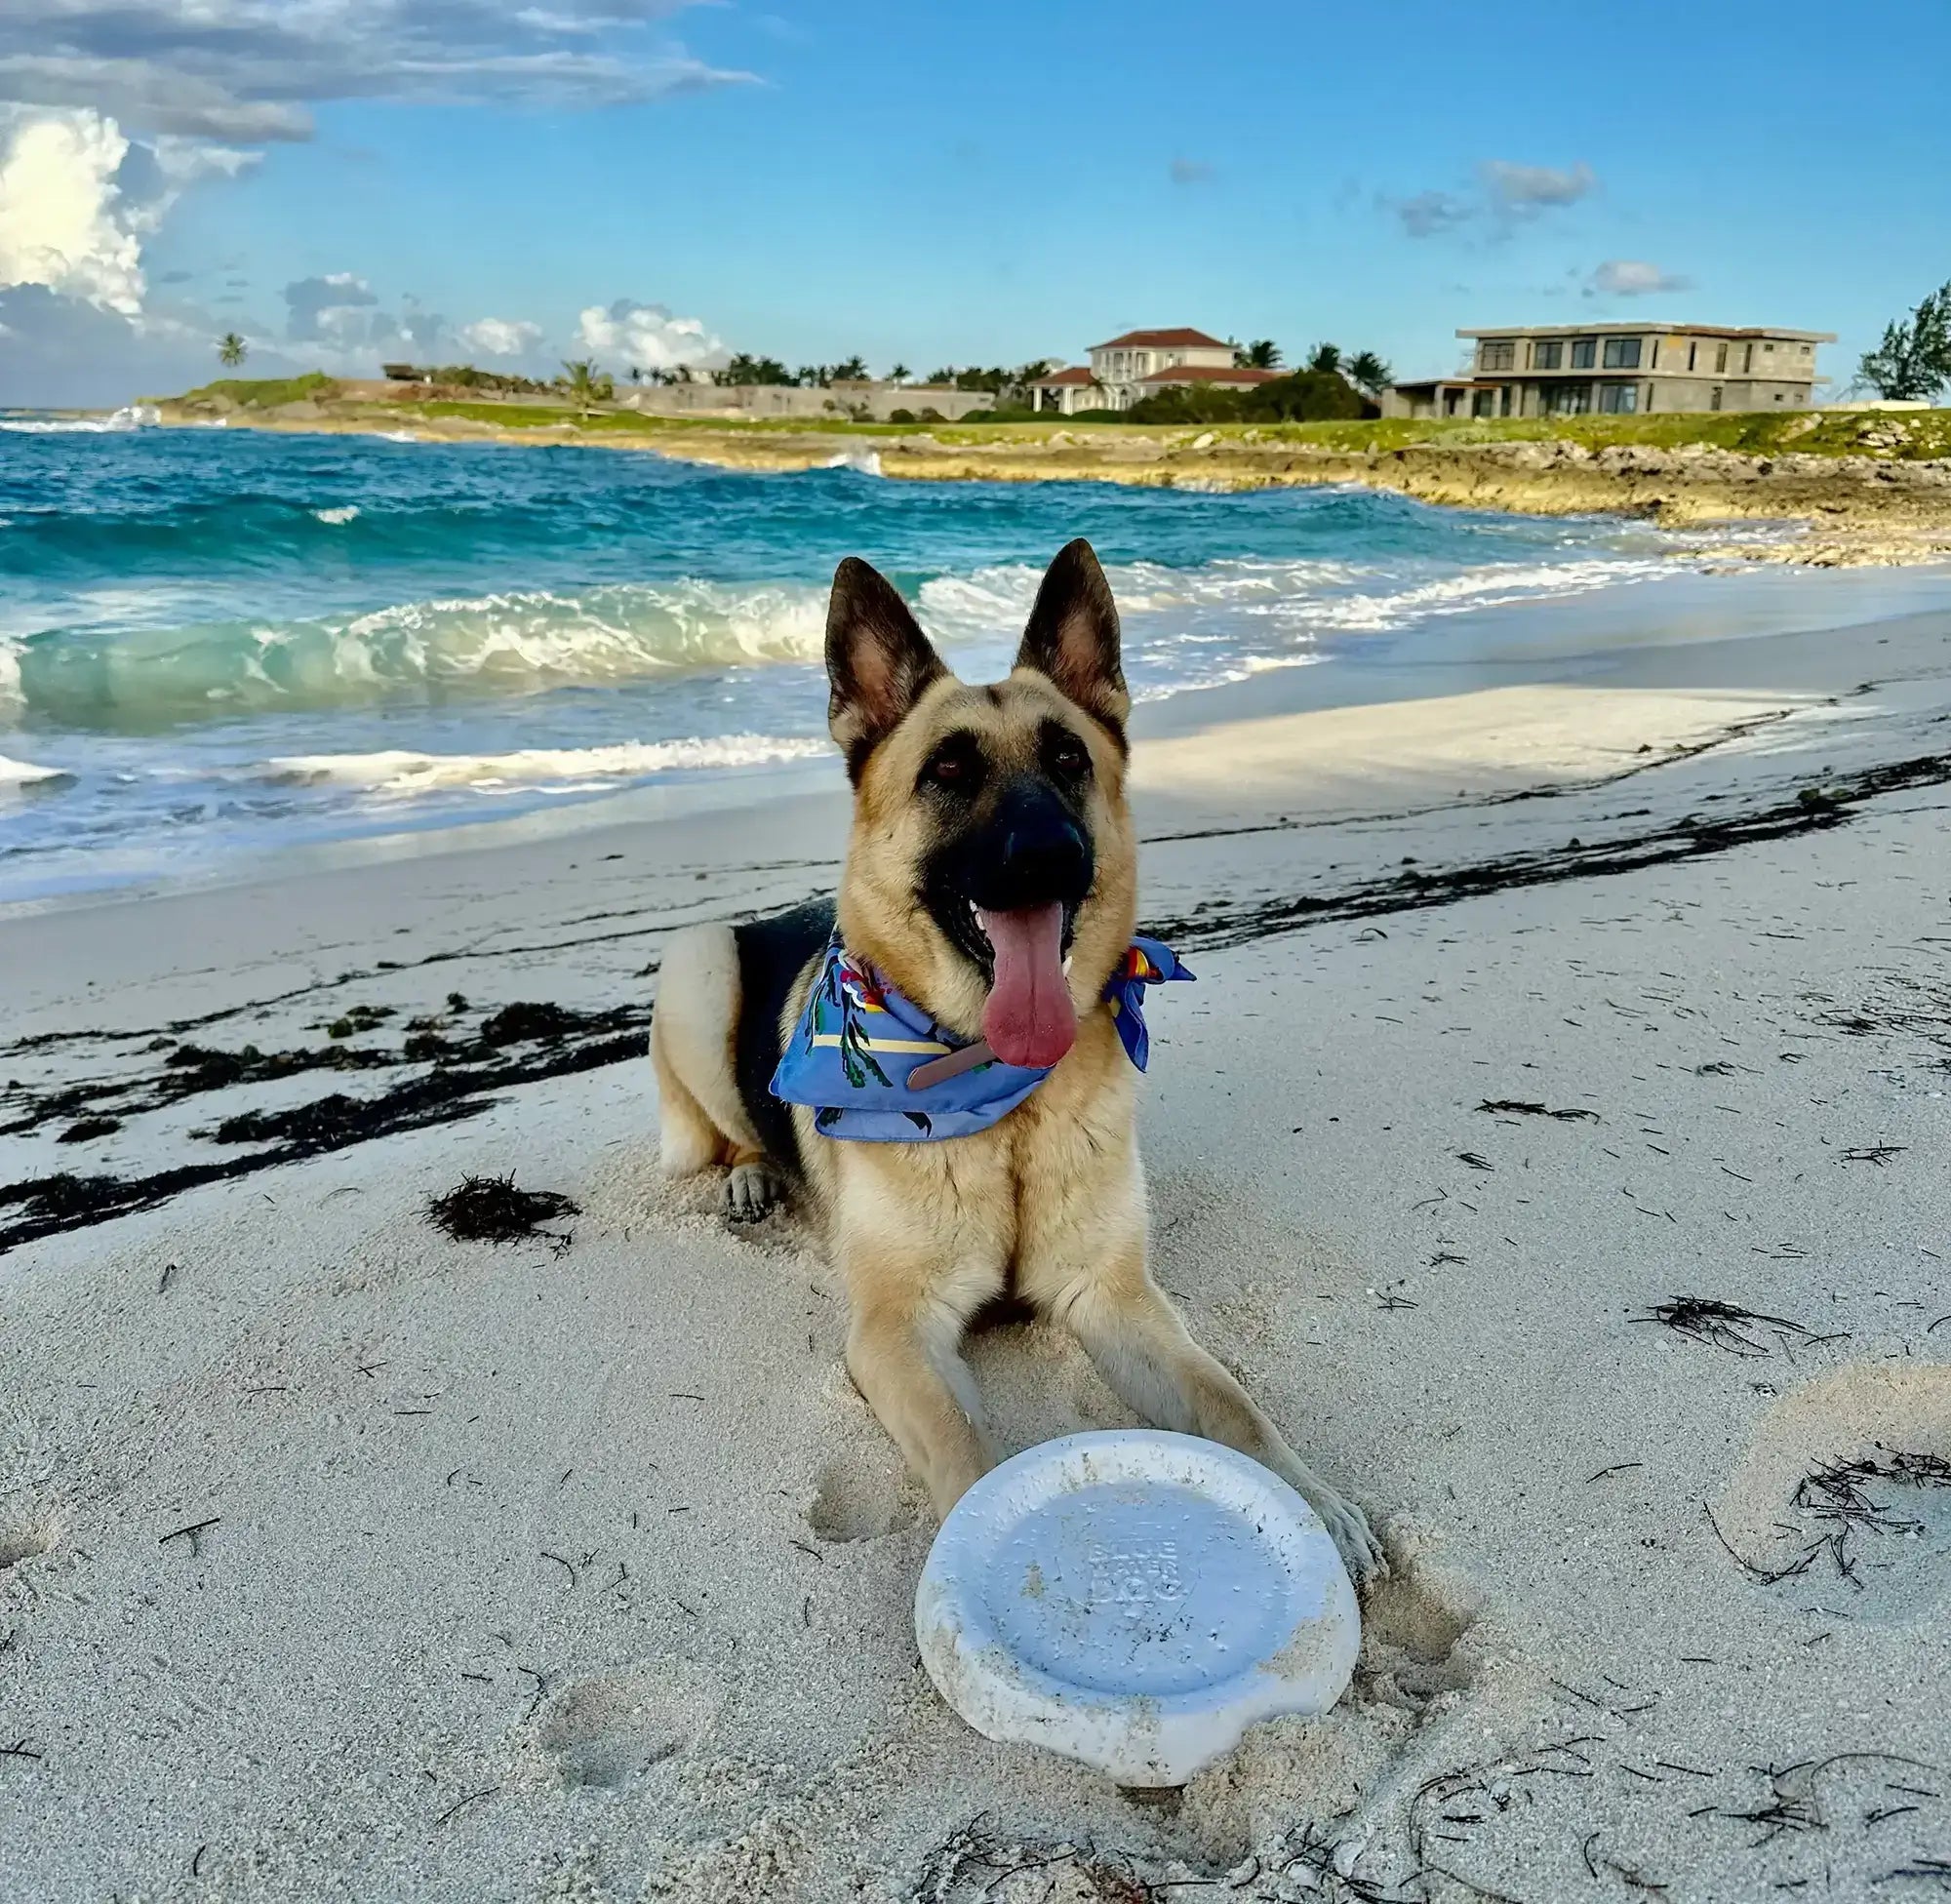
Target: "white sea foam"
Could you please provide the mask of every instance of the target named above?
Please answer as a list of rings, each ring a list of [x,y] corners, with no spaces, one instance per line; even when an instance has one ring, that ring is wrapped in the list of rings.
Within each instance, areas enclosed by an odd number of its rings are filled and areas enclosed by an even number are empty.
[[[92,434],[119,432],[157,425],[160,421],[159,410],[153,405],[133,405],[118,409],[105,417],[89,416],[69,417],[19,417],[0,420],[0,431],[26,434]]]
[[[1211,649],[1212,664],[1171,682],[1138,689],[1140,699],[1323,658],[1314,648],[1294,646],[1314,635],[1385,633],[1436,615],[1602,588],[1680,573],[1668,560],[1608,557],[1553,562],[1495,564],[1427,580],[1393,580],[1387,567],[1316,559],[1224,558],[1188,570],[1142,562],[1110,566],[1106,574],[1125,621],[1129,662],[1141,671],[1147,648]],[[1004,565],[930,579],[918,591],[922,618],[930,631],[949,643],[993,638],[1020,628],[1034,601],[1042,571],[1030,565]]]
[[[357,518],[361,512],[357,505],[350,504],[316,509],[311,512],[319,522],[335,526],[346,524]]]
[[[866,475],[880,477],[884,473],[879,453],[869,450],[855,450],[833,455],[820,466],[826,468],[848,468]]]
[[[435,754],[397,749],[359,754],[281,757],[265,762],[255,776],[282,785],[353,787],[396,797],[462,787],[491,792],[516,787],[563,783],[562,791],[585,790],[622,778],[641,778],[677,771],[754,766],[823,756],[831,750],[825,739],[741,734],[710,738],[690,738],[568,749],[530,749],[500,754]]]
[[[0,794],[20,788],[64,780],[73,777],[64,770],[40,766],[0,755]]]

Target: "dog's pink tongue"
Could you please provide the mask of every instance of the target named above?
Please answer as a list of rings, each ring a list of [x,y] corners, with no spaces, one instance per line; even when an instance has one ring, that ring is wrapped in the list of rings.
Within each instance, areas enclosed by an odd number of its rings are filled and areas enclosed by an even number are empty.
[[[1053,1067],[1070,1049],[1076,1038],[1076,1014],[1061,966],[1062,906],[1056,903],[1018,911],[977,913],[994,951],[994,982],[983,1014],[983,1032],[990,1049],[1007,1063],[1035,1068]]]

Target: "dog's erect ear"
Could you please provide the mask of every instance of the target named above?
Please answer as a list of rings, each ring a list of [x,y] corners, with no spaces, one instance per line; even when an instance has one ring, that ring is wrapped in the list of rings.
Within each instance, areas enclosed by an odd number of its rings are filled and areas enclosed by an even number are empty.
[[[834,577],[826,627],[825,652],[830,688],[829,724],[833,737],[846,755],[851,778],[857,780],[869,753],[902,720],[928,686],[946,672],[943,665],[896,590],[871,565],[851,556],[840,563]]]
[[[1121,742],[1131,703],[1121,667],[1119,618],[1107,580],[1090,543],[1080,537],[1066,545],[1055,557],[1042,582],[1015,664],[1043,672],[1065,695],[1106,726]]]

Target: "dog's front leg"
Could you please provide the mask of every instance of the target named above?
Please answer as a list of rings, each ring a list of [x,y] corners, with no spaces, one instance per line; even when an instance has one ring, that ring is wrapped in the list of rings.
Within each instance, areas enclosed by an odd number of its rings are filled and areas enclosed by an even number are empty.
[[[1362,1510],[1317,1475],[1293,1449],[1229,1371],[1192,1338],[1176,1311],[1147,1274],[1141,1231],[1091,1262],[1076,1258],[1066,1267],[1062,1252],[1038,1264],[1035,1275],[1024,1278],[1024,1293],[1072,1329],[1110,1388],[1136,1413],[1154,1425],[1217,1441],[1245,1452],[1286,1480],[1313,1505],[1357,1578],[1387,1572],[1386,1561]]]
[[[975,1481],[994,1464],[994,1455],[982,1427],[973,1377],[958,1350],[966,1321],[1001,1282],[997,1271],[942,1272],[939,1265],[877,1240],[842,1246],[839,1255],[852,1305],[846,1366],[858,1389],[929,1490],[937,1514],[943,1517]]]

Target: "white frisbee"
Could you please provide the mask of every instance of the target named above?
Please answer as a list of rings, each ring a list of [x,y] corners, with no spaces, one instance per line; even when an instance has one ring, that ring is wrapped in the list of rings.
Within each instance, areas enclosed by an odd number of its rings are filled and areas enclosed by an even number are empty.
[[[917,1591],[915,1616],[921,1655],[940,1694],[976,1730],[993,1739],[1032,1743],[1087,1764],[1128,1786],[1177,1786],[1237,1743],[1250,1725],[1281,1713],[1316,1714],[1331,1708],[1350,1680],[1361,1638],[1355,1592],[1330,1534],[1303,1497],[1256,1461],[1214,1442],[1158,1430],[1081,1433],[1026,1449],[980,1479],[951,1511],[935,1540]]]

